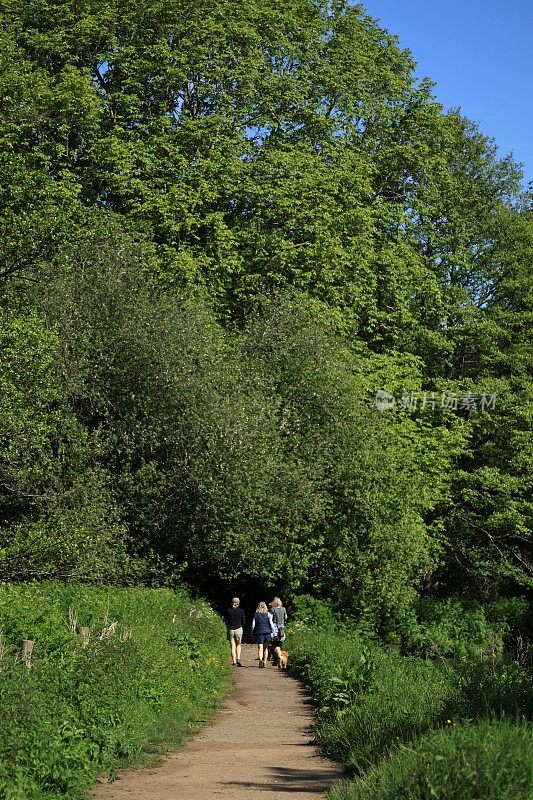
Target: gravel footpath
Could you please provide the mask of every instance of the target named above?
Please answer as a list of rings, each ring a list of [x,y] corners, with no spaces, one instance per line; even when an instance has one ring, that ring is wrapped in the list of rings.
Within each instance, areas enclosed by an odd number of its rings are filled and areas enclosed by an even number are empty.
[[[263,669],[258,668],[255,645],[243,645],[242,668],[234,667],[235,688],[212,722],[181,749],[169,757],[162,766],[147,769],[123,771],[116,782],[97,784],[91,795],[92,800],[216,800],[256,800],[259,796],[273,800],[319,800],[333,783],[343,778],[342,768],[319,756],[312,742],[312,708],[300,683],[288,674],[269,665]]]

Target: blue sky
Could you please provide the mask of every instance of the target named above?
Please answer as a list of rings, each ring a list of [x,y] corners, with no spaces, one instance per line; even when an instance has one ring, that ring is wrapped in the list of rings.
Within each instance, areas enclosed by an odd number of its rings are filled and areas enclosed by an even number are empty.
[[[380,25],[399,37],[401,46],[412,51],[419,77],[428,76],[437,84],[433,90],[438,100],[447,108],[459,106],[465,115],[479,124],[481,132],[496,139],[501,157],[513,152],[514,160],[524,164],[525,184],[533,178],[533,0],[384,0],[361,0],[367,12],[380,21]]]

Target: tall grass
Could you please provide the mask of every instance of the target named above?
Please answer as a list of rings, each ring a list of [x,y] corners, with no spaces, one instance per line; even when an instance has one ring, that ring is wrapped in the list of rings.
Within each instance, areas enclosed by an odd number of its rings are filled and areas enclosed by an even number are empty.
[[[0,799],[5,800],[44,800],[85,797],[85,790],[103,770],[112,776],[119,765],[141,759],[178,743],[206,719],[216,703],[229,686],[224,623],[206,604],[169,590],[95,588],[52,584],[38,584],[19,586],[0,585],[0,628],[3,632],[3,657],[0,661]],[[17,655],[22,638],[34,640],[32,668],[25,667]],[[91,627],[89,645],[83,646],[74,628],[82,625]]]
[[[501,720],[459,725],[453,729],[435,731],[421,738],[414,747],[400,746],[391,758],[386,759],[362,778],[334,788],[329,793],[330,800],[530,800],[533,796],[533,735],[531,727],[524,722]]]
[[[355,773],[364,772],[398,741],[409,741],[433,727],[443,725],[457,704],[460,694],[460,686],[454,671],[444,663],[427,661],[414,657],[401,657],[396,653],[387,651],[375,644],[365,644],[357,637],[346,633],[341,636],[323,635],[317,629],[310,635],[292,636],[291,658],[293,666],[304,679],[318,705],[317,715],[316,738],[325,753],[344,763]]]
[[[533,715],[533,675],[518,664],[503,656],[432,660],[406,656],[364,640],[347,629],[335,632],[296,624],[290,629],[291,666],[305,681],[316,704],[316,739],[325,752],[345,764],[356,779],[331,791],[330,800],[515,800],[533,800],[533,736],[530,721]]]

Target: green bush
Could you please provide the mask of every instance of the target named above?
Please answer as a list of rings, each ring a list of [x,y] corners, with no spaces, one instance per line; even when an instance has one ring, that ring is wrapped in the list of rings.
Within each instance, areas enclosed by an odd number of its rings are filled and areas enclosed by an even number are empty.
[[[326,600],[317,599],[307,594],[296,595],[291,598],[291,616],[293,623],[299,623],[299,627],[304,625],[307,626],[318,627],[324,630],[329,629],[334,629],[338,625],[331,604]]]
[[[412,656],[404,656],[364,640],[347,629],[335,632],[318,628],[291,626],[291,667],[305,682],[317,706],[315,736],[324,752],[342,762],[355,774],[363,775],[400,747],[417,749],[417,740],[434,729],[447,729],[452,725],[520,717],[525,720],[533,716],[533,675],[508,657],[496,654],[490,657],[450,660],[433,660]]]
[[[192,600],[185,594],[165,590],[98,588],[52,584],[0,585],[0,628],[3,632],[0,689],[2,724],[0,731],[0,800],[36,800],[66,797],[77,800],[103,770],[111,777],[119,765],[148,757],[182,741],[209,713],[229,685],[224,623],[204,602]],[[28,670],[21,662],[19,651],[22,638],[34,640],[32,667]],[[91,636],[88,645],[83,647],[75,627],[90,626]]]
[[[406,645],[407,649],[418,654],[431,657],[477,657],[496,655],[503,652],[505,639],[515,628],[522,627],[527,616],[528,602],[522,598],[507,599],[503,598],[482,605],[473,601],[467,602],[454,597],[436,601],[425,598],[418,598],[416,610],[418,624],[408,632]]]
[[[503,721],[484,721],[478,725],[459,725],[448,730],[440,730],[427,735],[409,747],[401,745],[392,757],[384,760],[363,778],[335,787],[328,795],[329,800],[530,800],[533,795],[533,737],[531,727],[523,722]]]
[[[433,727],[444,724],[451,707],[457,703],[458,688],[452,673],[440,665],[422,661],[415,658],[400,658],[394,654],[383,652],[375,656],[372,680],[367,690],[361,693],[353,703],[324,720],[320,727],[317,739],[332,756],[342,759],[355,773],[365,771],[393,746],[398,741],[410,741]]]
[[[307,686],[318,706],[318,718],[322,719],[353,702],[359,693],[368,686],[373,666],[373,655],[378,652],[377,647],[366,645],[357,635],[348,633],[341,636],[319,628],[310,630],[307,626],[304,628],[293,622],[290,626],[291,671],[300,676]]]

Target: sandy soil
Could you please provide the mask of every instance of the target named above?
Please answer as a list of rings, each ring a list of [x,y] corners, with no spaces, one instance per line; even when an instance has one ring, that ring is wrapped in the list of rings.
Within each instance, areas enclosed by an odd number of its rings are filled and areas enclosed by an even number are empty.
[[[148,769],[123,771],[116,782],[99,784],[91,794],[92,800],[216,800],[256,800],[259,796],[273,800],[319,800],[333,783],[343,778],[342,770],[335,764],[319,757],[312,743],[312,709],[299,682],[286,673],[269,665],[263,669],[258,668],[255,645],[243,645],[243,668],[234,668],[235,687],[229,698],[210,724],[179,751],[169,757],[162,766]]]

